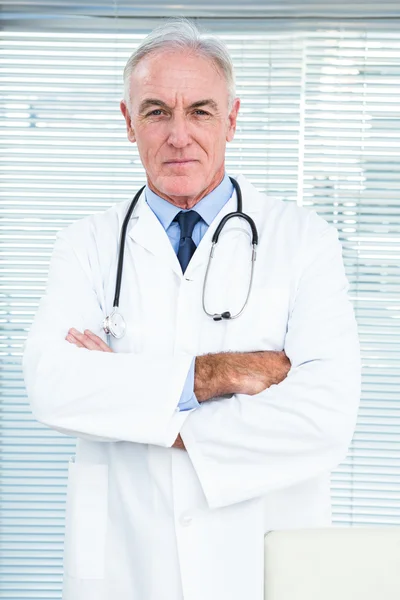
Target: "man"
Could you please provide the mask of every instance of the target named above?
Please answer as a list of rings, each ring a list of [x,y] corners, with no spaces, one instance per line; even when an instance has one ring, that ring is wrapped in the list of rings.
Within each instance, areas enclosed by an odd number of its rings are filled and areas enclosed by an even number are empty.
[[[243,219],[230,219],[220,237],[204,291],[204,282],[213,233],[223,216],[236,210],[237,195],[225,171],[225,144],[233,139],[240,102],[235,96],[231,62],[224,46],[216,38],[201,36],[192,23],[178,20],[156,29],[130,58],[125,69],[125,97],[121,104],[129,140],[137,144],[148,182],[131,217],[127,231],[119,308],[126,321],[126,336],[106,339],[101,324],[112,308],[121,229],[130,201],[79,221],[59,233],[51,261],[48,284],[26,344],[23,370],[33,413],[40,422],[78,438],[76,456],[69,464],[64,561],[64,600],[108,600],[112,598],[150,600],[263,600],[263,535],[270,529],[319,526],[330,524],[330,471],[344,458],[354,430],[360,391],[360,358],[357,330],[336,230],[314,212],[262,195],[241,175],[236,178],[243,195],[243,211],[254,219],[260,238],[249,302],[238,319],[215,321],[203,311],[203,296],[209,311],[238,313],[246,300],[251,266],[250,228]]]

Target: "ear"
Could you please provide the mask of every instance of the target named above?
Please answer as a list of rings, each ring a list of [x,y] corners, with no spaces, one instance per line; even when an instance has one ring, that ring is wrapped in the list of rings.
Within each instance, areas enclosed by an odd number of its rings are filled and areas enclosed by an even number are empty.
[[[236,129],[237,118],[240,106],[240,99],[236,98],[233,103],[230,113],[228,117],[228,127],[226,137],[226,141],[230,142],[233,140]]]
[[[127,134],[128,140],[132,143],[136,141],[136,138],[132,123],[131,117],[127,106],[124,100],[123,99],[120,103],[120,109],[125,119],[127,128]]]

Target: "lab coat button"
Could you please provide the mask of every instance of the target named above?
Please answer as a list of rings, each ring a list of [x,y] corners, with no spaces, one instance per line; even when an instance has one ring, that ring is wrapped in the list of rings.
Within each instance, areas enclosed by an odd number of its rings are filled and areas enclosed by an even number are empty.
[[[190,515],[182,515],[180,519],[180,522],[182,526],[187,526],[191,524],[193,517]]]

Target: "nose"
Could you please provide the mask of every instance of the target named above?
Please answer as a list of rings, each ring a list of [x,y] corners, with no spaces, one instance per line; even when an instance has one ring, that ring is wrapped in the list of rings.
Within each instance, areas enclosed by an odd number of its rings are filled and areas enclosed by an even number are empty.
[[[168,138],[168,143],[176,148],[183,148],[187,146],[191,142],[191,138],[189,130],[189,125],[186,120],[185,116],[181,115],[174,115],[170,123],[170,130]]]

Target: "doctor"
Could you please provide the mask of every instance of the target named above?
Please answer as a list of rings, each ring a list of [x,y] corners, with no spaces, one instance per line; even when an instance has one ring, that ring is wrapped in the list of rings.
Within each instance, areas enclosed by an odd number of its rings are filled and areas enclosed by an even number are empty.
[[[127,226],[119,308],[127,324],[124,337],[105,336],[102,326],[113,305],[121,226],[132,199],[78,221],[58,233],[51,261],[48,283],[26,343],[23,360],[26,388],[35,419],[58,431],[77,437],[76,456],[69,460],[64,557],[64,600],[263,600],[263,542],[265,532],[273,529],[326,526],[330,523],[330,471],[344,459],[354,430],[360,393],[360,355],[356,324],[336,229],[312,211],[259,193],[243,175],[236,176],[243,198],[243,211],[253,219],[260,234],[250,297],[240,317],[215,321],[203,310],[203,287],[213,234],[223,216],[237,209],[237,193],[225,171],[225,144],[233,139],[240,102],[235,96],[231,61],[223,44],[214,37],[203,37],[190,22],[176,21],[155,30],[131,56],[125,69],[125,99],[120,103],[130,142],[136,143],[148,179]],[[246,298],[251,270],[251,231],[245,219],[230,219],[221,233],[207,281],[205,301],[211,312],[239,312]]]

